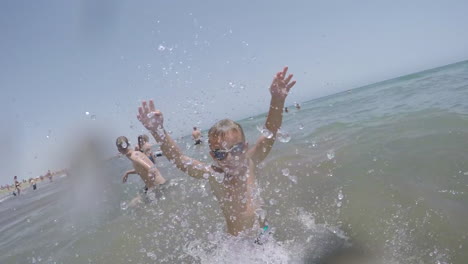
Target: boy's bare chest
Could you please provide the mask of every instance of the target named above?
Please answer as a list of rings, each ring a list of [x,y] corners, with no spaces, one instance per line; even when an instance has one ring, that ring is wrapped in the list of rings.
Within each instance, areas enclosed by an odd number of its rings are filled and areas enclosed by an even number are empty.
[[[255,183],[255,175],[252,173],[248,173],[250,174],[234,179],[226,179],[222,182],[218,182],[212,183],[212,189],[222,209],[225,213],[229,211],[234,212],[232,211],[241,212],[247,210],[251,205],[253,201],[254,197]]]

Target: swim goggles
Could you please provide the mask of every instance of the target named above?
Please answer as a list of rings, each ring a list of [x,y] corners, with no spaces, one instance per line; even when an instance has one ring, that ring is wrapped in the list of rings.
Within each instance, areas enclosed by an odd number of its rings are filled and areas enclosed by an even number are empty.
[[[217,149],[212,151],[212,152],[214,156],[217,160],[224,160],[227,156],[228,152],[232,154],[230,155],[239,156],[243,153],[244,149],[244,143],[242,142],[240,143],[238,143],[231,147],[230,149],[226,150]]]

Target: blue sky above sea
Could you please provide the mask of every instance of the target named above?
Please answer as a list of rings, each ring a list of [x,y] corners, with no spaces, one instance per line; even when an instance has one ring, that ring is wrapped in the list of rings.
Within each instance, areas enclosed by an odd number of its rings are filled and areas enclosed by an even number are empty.
[[[7,1],[0,2],[0,53],[0,83],[3,93],[0,102],[1,140],[6,150],[1,157],[0,184],[11,183],[13,175],[27,178],[68,166],[66,155],[87,134],[100,133],[108,155],[115,153],[114,141],[117,136],[125,135],[133,139],[144,130],[136,119],[137,106],[142,99],[152,98],[165,115],[166,127],[177,136],[188,135],[194,125],[207,129],[216,119],[225,118],[239,119],[267,111],[269,96],[268,87],[275,72],[287,64],[298,82],[288,99],[288,103],[300,102],[399,76],[468,59],[468,36],[465,32],[468,22],[466,1],[439,2],[435,1],[395,1],[386,3],[371,1],[296,1],[292,2],[274,1],[137,1]]]

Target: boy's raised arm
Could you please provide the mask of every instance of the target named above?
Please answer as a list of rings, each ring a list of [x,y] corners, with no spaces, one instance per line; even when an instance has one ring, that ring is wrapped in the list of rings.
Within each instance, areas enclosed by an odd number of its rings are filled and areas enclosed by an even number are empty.
[[[263,161],[269,153],[275,141],[277,132],[282,123],[282,117],[285,100],[291,88],[295,85],[296,81],[291,81],[293,75],[289,74],[286,78],[288,67],[285,67],[282,72],[276,74],[270,87],[271,99],[269,111],[266,121],[265,126],[273,135],[269,138],[263,135],[260,136],[255,145],[248,153],[254,163],[257,164]]]
[[[142,105],[139,109],[138,119],[151,133],[155,139],[160,145],[161,150],[165,156],[181,170],[190,176],[196,178],[202,178],[207,173],[211,174],[210,167],[199,161],[186,156],[182,153],[180,149],[164,128],[163,123],[163,116],[161,112],[155,109],[154,102],[150,99],[149,104],[145,101],[142,102]]]

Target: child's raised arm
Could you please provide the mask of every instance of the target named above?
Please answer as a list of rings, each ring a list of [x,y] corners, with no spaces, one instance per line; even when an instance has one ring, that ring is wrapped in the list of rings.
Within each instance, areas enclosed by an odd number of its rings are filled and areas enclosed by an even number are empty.
[[[263,135],[260,136],[255,145],[248,153],[254,163],[257,164],[263,161],[269,153],[275,141],[277,132],[282,123],[282,117],[285,100],[291,88],[295,85],[296,81],[291,81],[293,75],[289,74],[286,78],[288,67],[285,67],[282,72],[276,74],[270,87],[271,99],[269,112],[265,124],[265,128],[272,132],[273,136],[269,138]]]
[[[148,129],[159,144],[162,152],[167,157],[169,161],[174,163],[178,168],[190,176],[198,179],[204,177],[205,173],[211,174],[211,167],[199,161],[186,156],[183,154],[175,142],[165,130],[163,124],[164,120],[161,112],[155,109],[154,102],[150,99],[149,104],[145,101],[142,102],[142,106],[139,109],[138,120],[142,123],[144,127]]]

